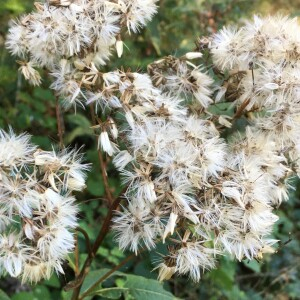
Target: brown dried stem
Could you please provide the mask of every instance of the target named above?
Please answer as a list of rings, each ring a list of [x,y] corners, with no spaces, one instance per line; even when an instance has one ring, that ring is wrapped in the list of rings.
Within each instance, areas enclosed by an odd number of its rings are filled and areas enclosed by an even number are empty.
[[[104,162],[103,155],[100,149],[97,150],[98,154],[98,157],[100,165],[101,172],[105,189],[106,198],[107,198],[109,205],[111,206],[114,200],[114,198],[111,192],[109,185],[108,178],[106,170],[106,163]],[[92,103],[90,106],[90,110],[92,121],[93,126],[95,126],[97,124],[96,120],[94,107]],[[95,128],[94,131],[96,130]]]
[[[79,270],[79,250],[78,239],[78,235],[76,232],[75,237],[75,275],[78,276],[80,271]]]
[[[233,117],[234,121],[236,119],[239,119],[244,113],[246,108],[250,102],[250,99],[246,99],[237,110],[237,111]]]
[[[105,188],[106,197],[109,203],[109,210],[99,233],[93,245],[91,251],[89,248],[89,255],[85,262],[83,267],[80,273],[73,282],[70,282],[64,289],[74,289],[72,297],[72,300],[77,300],[79,296],[81,287],[90,266],[95,256],[105,237],[109,230],[109,228],[113,214],[113,211],[118,207],[121,200],[121,196],[114,200],[114,198],[109,187],[108,178],[106,170],[106,165],[102,156],[102,152],[98,148],[98,155],[100,166],[102,176]],[[96,118],[94,109],[93,105],[90,105],[90,110],[93,126],[97,125],[96,124]]]
[[[83,234],[84,238],[85,238],[86,246],[89,256],[92,256],[92,249],[89,237],[86,231],[83,229],[79,227],[77,227],[76,230],[77,231]]]
[[[112,204],[106,217],[99,233],[92,248],[91,255],[89,255],[85,262],[83,267],[79,275],[74,281],[69,283],[65,288],[65,290],[71,289],[74,288],[73,294],[71,299],[73,300],[77,300],[79,296],[81,287],[84,280],[88,272],[88,270],[95,256],[105,237],[109,230],[110,223],[113,215],[113,211],[118,207],[122,197],[118,197]]]

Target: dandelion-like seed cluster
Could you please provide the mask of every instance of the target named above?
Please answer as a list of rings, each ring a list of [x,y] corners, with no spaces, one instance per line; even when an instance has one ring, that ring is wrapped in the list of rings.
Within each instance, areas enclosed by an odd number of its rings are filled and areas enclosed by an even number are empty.
[[[80,164],[83,156],[74,150],[52,151],[42,151],[30,143],[30,136],[26,134],[17,135],[11,130],[7,133],[0,129],[0,268],[0,273],[16,277],[22,276],[22,282],[36,282],[45,278],[49,278],[54,270],[59,273],[64,273],[62,266],[67,254],[73,251],[75,242],[72,231],[77,225],[77,216],[78,208],[75,202],[75,198],[71,195],[72,191],[82,190],[85,186],[85,173],[89,165]]]
[[[98,68],[106,64],[110,57],[112,50],[116,49],[118,56],[122,55],[124,46],[121,37],[122,28],[126,28],[129,33],[137,33],[152,17],[156,11],[156,0],[76,0],[72,1],[58,0],[49,0],[46,4],[36,3],[36,11],[22,17],[18,21],[13,23],[8,33],[6,45],[12,54],[20,58],[20,69],[27,80],[34,85],[40,85],[41,77],[36,68],[46,67],[55,79],[51,87],[55,90],[58,95],[63,97],[67,107],[76,103],[87,102],[86,91],[102,77]]]
[[[239,29],[225,28],[208,40],[206,51],[221,76],[227,76],[223,85],[217,86],[213,78],[209,76],[205,65],[197,66],[193,61],[202,57],[200,51],[190,52],[181,57],[168,56],[149,65],[147,74],[121,70],[106,72],[98,71],[109,60],[111,49],[115,47],[119,57],[123,51],[121,28],[135,33],[151,19],[156,10],[156,1],[142,0],[127,1],[49,0],[47,5],[36,4],[37,11],[22,18],[10,28],[7,44],[12,53],[21,57],[21,69],[26,79],[37,85],[41,79],[34,66],[49,68],[54,80],[52,87],[65,101],[66,105],[96,105],[96,112],[108,112],[108,118],[93,127],[99,131],[98,146],[110,156],[128,188],[125,194],[126,202],[116,214],[113,225],[120,248],[138,253],[140,248],[154,249],[159,241],[165,243],[167,248],[157,266],[160,280],[169,279],[175,274],[187,275],[194,281],[199,281],[203,272],[215,267],[218,256],[228,254],[240,261],[244,259],[261,259],[264,253],[273,253],[276,241],[271,236],[273,225],[279,219],[272,210],[288,198],[289,180],[294,173],[300,173],[299,153],[300,71],[300,29],[296,20],[282,17],[256,18]],[[0,164],[9,165],[9,173],[3,171],[1,182],[5,185],[6,180],[19,180],[19,173],[25,184],[17,193],[32,191],[43,200],[36,201],[32,195],[16,201],[15,191],[11,193],[9,205],[3,205],[3,217],[0,224],[4,229],[17,211],[23,220],[23,235],[29,240],[39,239],[34,248],[39,253],[37,261],[28,261],[27,255],[32,249],[24,244],[24,239],[14,233],[2,239],[7,250],[15,239],[12,257],[2,263],[13,262],[9,273],[19,274],[23,269],[24,279],[37,280],[33,266],[50,261],[59,272],[61,256],[72,248],[72,237],[66,228],[57,243],[48,242],[56,237],[58,211],[65,227],[72,228],[77,223],[64,212],[72,206],[74,214],[73,198],[68,194],[67,190],[80,190],[84,185],[83,171],[75,155],[35,152],[32,172],[23,161],[11,157]],[[224,130],[232,127],[232,123],[246,111],[249,124],[240,132],[236,132],[224,140]],[[228,103],[237,109],[235,116],[217,115],[209,109],[218,102]],[[126,125],[115,122],[114,112],[122,112]],[[30,148],[21,158],[32,157],[34,150]],[[46,209],[56,212],[45,214]]]
[[[281,202],[288,199],[289,179],[299,169],[299,78],[299,27],[295,19],[273,17],[263,19],[257,17],[240,29],[223,29],[213,37],[208,46],[214,63],[222,73],[227,71],[229,75],[226,85],[217,87],[218,92],[212,95],[212,80],[190,61],[196,54],[190,53],[179,59],[168,57],[149,66],[148,70],[154,86],[151,92],[145,91],[140,95],[149,95],[144,99],[140,96],[138,107],[133,107],[134,116],[127,134],[130,145],[127,152],[121,152],[114,159],[116,166],[123,169],[125,160],[128,164],[123,171],[124,181],[130,185],[126,194],[129,203],[115,219],[115,228],[120,247],[137,252],[139,247],[154,248],[159,239],[167,244],[168,253],[164,255],[158,265],[160,280],[168,279],[175,273],[188,275],[193,281],[198,281],[204,271],[215,267],[217,257],[228,253],[240,261],[244,259],[261,259],[264,253],[273,253],[276,240],[271,237],[272,229],[278,218],[273,211]],[[230,96],[238,111],[246,111],[250,118],[244,132],[233,134],[227,142],[220,136],[225,127],[232,127],[233,118],[229,116],[217,116],[209,112],[208,106],[219,101],[230,102]],[[198,110],[193,106],[193,102],[199,103]]]

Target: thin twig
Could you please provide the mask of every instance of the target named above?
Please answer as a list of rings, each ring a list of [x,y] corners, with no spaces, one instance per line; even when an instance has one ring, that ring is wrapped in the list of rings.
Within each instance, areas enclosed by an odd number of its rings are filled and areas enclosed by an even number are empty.
[[[250,103],[250,99],[246,99],[241,105],[238,109],[234,116],[233,117],[234,121],[236,119],[238,119],[243,115],[244,111],[249,103]]]
[[[77,300],[79,296],[81,287],[90,267],[95,256],[105,237],[109,231],[109,227],[111,222],[114,210],[116,210],[119,205],[121,200],[121,196],[114,200],[114,198],[110,190],[107,173],[106,172],[106,166],[101,152],[98,148],[98,154],[101,171],[105,188],[106,197],[109,203],[109,209],[108,213],[105,218],[104,222],[100,230],[90,252],[91,253],[87,258],[82,268],[80,273],[73,282],[70,282],[65,289],[74,289],[73,294],[71,300]],[[90,111],[93,125],[96,125],[96,121],[95,112],[93,105],[90,105]],[[124,193],[122,191],[121,195]]]
[[[288,267],[283,268],[276,277],[272,280],[270,284],[265,287],[262,291],[257,294],[262,295],[263,295],[267,293],[267,292],[270,288],[272,286],[283,279],[286,280],[292,276],[289,276],[292,272],[293,271],[297,269],[299,265],[299,261],[298,263],[292,265]]]
[[[79,267],[79,252],[78,239],[78,235],[76,232],[75,237],[75,275],[78,276],[80,272]]]
[[[97,150],[98,154],[98,157],[100,165],[101,172],[103,180],[105,191],[106,196],[110,206],[111,205],[112,205],[114,197],[113,196],[110,189],[109,185],[108,178],[106,170],[106,165],[103,158],[103,155],[100,149]],[[95,112],[93,104],[90,104],[90,110],[92,121],[93,126],[97,125],[95,114]],[[96,132],[94,128],[95,134]]]
[[[109,208],[109,211],[105,219],[100,231],[92,248],[91,254],[92,255],[87,258],[81,271],[79,276],[75,279],[73,283],[72,282],[68,284],[68,287],[73,288],[74,288],[73,294],[71,299],[73,300],[77,300],[79,296],[81,287],[89,268],[95,256],[105,237],[109,230],[110,223],[113,215],[114,210],[118,207],[122,197],[118,197]],[[76,287],[75,285],[76,282]]]
[[[236,280],[239,281],[246,280],[259,277],[272,277],[276,276],[277,273],[273,272],[267,272],[263,273],[255,273],[240,275],[236,277]]]
[[[87,249],[88,251],[89,256],[92,256],[92,249],[89,237],[86,231],[83,229],[79,227],[78,228],[77,226],[76,231],[80,232],[84,235]]]

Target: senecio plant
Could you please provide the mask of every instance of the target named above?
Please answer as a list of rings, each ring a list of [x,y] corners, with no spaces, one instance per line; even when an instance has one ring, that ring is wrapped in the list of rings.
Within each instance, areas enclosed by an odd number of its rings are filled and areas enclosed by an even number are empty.
[[[106,172],[102,169],[106,188],[106,194],[111,209],[103,225],[107,229],[111,223],[120,248],[130,250],[136,254],[141,250],[154,249],[159,242],[168,246],[156,266],[159,280],[169,280],[174,274],[187,275],[194,281],[199,281],[202,273],[215,267],[219,256],[228,254],[240,261],[246,258],[261,260],[264,253],[273,253],[276,240],[269,238],[274,224],[278,219],[273,209],[289,198],[290,178],[300,173],[300,28],[296,20],[285,17],[257,17],[240,28],[225,28],[212,36],[198,39],[196,49],[181,57],[167,56],[149,65],[146,73],[118,70],[105,72],[108,63],[114,52],[120,57],[123,52],[122,35],[138,33],[157,11],[156,0],[49,0],[45,3],[35,3],[36,10],[12,23],[5,46],[17,57],[24,77],[33,85],[39,85],[42,79],[38,70],[45,68],[52,79],[51,87],[62,101],[65,109],[78,106],[89,108],[97,137],[101,163],[102,154],[113,157],[113,163],[120,172],[126,187],[119,211],[113,212],[120,204],[120,198],[114,200],[109,189]],[[88,165],[81,163],[82,157],[77,150],[64,149],[60,151],[46,152],[30,144],[28,135],[17,135],[12,131],[0,134],[0,229],[0,272],[22,277],[23,282],[36,282],[51,275],[52,270],[63,274],[62,261],[74,248],[74,238],[70,230],[75,229],[77,208],[72,192],[83,190]],[[73,286],[75,300],[92,259],[103,239],[103,227],[81,272]],[[229,108],[224,112],[215,109],[219,105]],[[242,117],[245,122],[235,126]],[[114,118],[118,112],[123,118]]]
[[[61,264],[67,253],[74,249],[74,238],[70,230],[77,225],[76,215],[78,210],[71,192],[83,190],[85,183],[85,171],[89,167],[81,163],[82,155],[75,151],[66,150],[49,152],[38,149],[29,142],[30,136],[23,134],[17,136],[11,130],[8,134],[0,130],[0,197],[1,201],[0,214],[0,227],[1,231],[0,240],[0,257],[1,273],[8,272],[12,277],[22,276],[22,282],[36,282],[43,278],[48,278],[54,268],[57,272],[64,273]]]

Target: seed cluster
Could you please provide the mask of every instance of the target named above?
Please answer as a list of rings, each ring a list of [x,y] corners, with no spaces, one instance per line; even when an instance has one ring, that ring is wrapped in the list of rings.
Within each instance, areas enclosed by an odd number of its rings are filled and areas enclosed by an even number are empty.
[[[54,79],[51,87],[64,99],[66,105],[96,105],[96,111],[107,114],[107,119],[94,126],[99,132],[98,146],[110,156],[128,188],[125,194],[126,202],[115,217],[113,227],[120,247],[137,253],[140,247],[154,249],[160,240],[168,246],[157,266],[160,280],[169,279],[175,274],[187,274],[193,281],[199,281],[202,273],[215,267],[218,256],[228,254],[240,261],[244,259],[261,259],[264,253],[273,253],[276,241],[271,236],[273,225],[278,219],[273,209],[288,198],[289,179],[300,171],[299,155],[300,147],[300,80],[300,29],[296,19],[278,17],[258,18],[239,29],[225,28],[205,42],[206,55],[210,55],[214,68],[224,80],[215,81],[206,71],[207,66],[196,66],[193,60],[201,58],[202,53],[195,51],[178,58],[171,55],[149,65],[147,74],[121,70],[101,73],[100,68],[108,61],[112,46],[116,48],[118,56],[122,55],[121,29],[126,27],[129,32],[136,32],[150,20],[156,11],[155,1],[147,0],[92,1],[84,0],[50,0],[49,4],[37,5],[37,11],[24,17],[11,27],[7,42],[8,49],[22,59],[20,68],[26,79],[37,85],[42,80],[35,67],[46,67]],[[39,182],[32,189],[41,196],[37,213],[31,211],[38,204],[25,200],[26,205],[18,208],[18,212],[23,217],[25,239],[34,240],[42,235],[38,229],[55,215],[58,219],[58,207],[53,214],[42,214],[49,202],[73,204],[73,198],[68,194],[68,190],[80,190],[84,185],[83,172],[87,167],[80,165],[77,153],[36,152],[29,147],[25,152],[8,162],[2,161],[11,167],[5,178],[21,173],[21,180]],[[56,244],[48,242],[57,235],[53,234],[37,243],[38,259],[47,259],[59,270],[61,256],[73,247],[72,236],[65,234]],[[234,116],[215,114],[210,108],[219,102],[229,104],[237,110]],[[19,253],[17,249],[24,249],[24,240],[14,234],[2,239],[8,249],[14,243],[13,253]],[[224,139],[225,129],[232,128],[232,123],[246,112],[248,124]],[[17,204],[3,205],[3,227],[11,218]],[[20,256],[12,256],[15,263],[11,273],[22,273]],[[34,167],[29,174],[22,159],[30,157],[34,154]],[[24,278],[35,281],[44,276],[30,276],[24,267]],[[124,123],[114,120],[115,112],[123,114]],[[73,219],[64,225],[72,229],[77,222]],[[18,139],[13,135],[9,138],[3,133],[3,139]],[[62,204],[58,204],[60,210],[66,207]],[[52,226],[49,220],[46,229]]]
[[[85,186],[85,173],[88,169],[88,165],[81,164],[82,156],[79,152],[74,150],[52,151],[44,151],[36,148],[30,141],[30,136],[25,134],[17,135],[11,130],[7,133],[1,130],[0,135],[0,268],[1,274],[8,272],[13,277],[22,276],[22,282],[36,282],[44,278],[49,278],[53,271],[64,273],[61,265],[67,254],[74,249],[74,240],[72,231],[77,225],[77,216],[78,208],[75,202],[75,198],[71,195],[72,191],[81,191]]]

